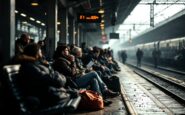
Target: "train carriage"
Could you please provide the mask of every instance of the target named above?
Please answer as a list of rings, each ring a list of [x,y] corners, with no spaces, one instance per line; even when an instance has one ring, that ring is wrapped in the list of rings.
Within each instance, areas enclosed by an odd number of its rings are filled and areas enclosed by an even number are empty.
[[[153,59],[152,52],[155,48],[160,52],[159,60],[161,65],[166,66],[177,67],[184,68],[184,65],[182,65],[183,61],[185,58],[184,49],[185,51],[185,37],[180,37],[182,38],[167,39],[169,40],[157,41],[148,43],[140,44],[137,45],[132,47],[125,48],[127,51],[128,59],[136,59],[136,52],[139,47],[143,52],[144,53],[143,57],[143,61],[147,62],[148,63],[153,63]]]

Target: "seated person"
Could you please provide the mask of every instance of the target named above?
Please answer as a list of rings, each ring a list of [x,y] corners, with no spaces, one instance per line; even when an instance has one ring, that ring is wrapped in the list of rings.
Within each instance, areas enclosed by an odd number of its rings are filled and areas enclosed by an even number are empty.
[[[87,66],[86,64],[86,69],[84,66],[82,60],[82,49],[78,47],[74,47],[72,51],[71,50],[72,53],[75,57],[75,62],[76,66],[79,71],[79,72],[83,73],[84,72],[89,72],[93,70],[92,67],[93,66],[87,67]]]
[[[98,57],[99,62],[103,65],[107,66],[111,71],[112,73],[116,73],[117,70],[118,72],[118,67],[117,69],[118,66],[113,62],[113,58],[110,56],[108,54],[106,49],[100,49],[100,55]]]
[[[56,51],[54,55],[54,61],[53,65],[54,69],[58,71],[66,76],[71,77],[80,88],[87,88],[89,85],[91,88],[91,90],[98,92],[100,95],[114,97],[119,95],[119,93],[115,92],[112,91],[108,89],[106,85],[95,71],[89,72],[82,75],[80,75],[77,71],[76,65],[74,61],[75,61],[74,56],[71,56],[69,53],[68,49],[66,45],[60,45],[62,46],[58,46]]]
[[[15,44],[15,56],[13,57],[12,62],[14,64],[16,63],[17,64],[21,63],[25,61],[29,61],[27,60],[35,62],[36,61],[34,57],[30,56],[24,54],[24,48],[31,43],[30,41],[31,39],[29,35],[27,34],[22,34],[20,38],[18,39],[17,40]],[[49,65],[48,61],[45,60],[43,56],[42,55],[42,59],[40,59],[45,65]]]
[[[28,45],[27,45],[24,50],[23,54],[27,56],[31,57],[35,59],[35,61],[25,60],[21,62],[21,66],[20,68],[18,81],[20,88],[22,91],[24,96],[27,97],[31,96],[36,97],[39,99],[41,108],[46,107],[59,103],[61,103],[61,104],[69,100],[72,95],[77,94],[77,92],[73,92],[64,88],[66,81],[66,80],[65,76],[55,71],[51,68],[47,67],[44,65],[39,61],[42,57],[42,53],[40,48],[37,44],[33,43]]]
[[[103,75],[103,77],[107,77],[108,78],[112,76],[112,74],[110,70],[106,65],[102,65],[100,62],[99,57],[100,53],[100,49],[97,47],[93,47],[93,49],[92,54],[93,52],[91,61],[94,61],[93,69],[97,71],[101,71],[101,72]]]

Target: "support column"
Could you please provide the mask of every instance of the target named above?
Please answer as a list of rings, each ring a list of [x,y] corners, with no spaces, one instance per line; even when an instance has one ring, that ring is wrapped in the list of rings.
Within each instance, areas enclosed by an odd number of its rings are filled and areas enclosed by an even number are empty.
[[[154,27],[154,3],[150,4],[150,26],[153,27]]]
[[[76,34],[77,34],[76,29],[76,20],[74,18],[73,23],[73,44],[75,44]]]
[[[75,44],[75,40],[76,32],[76,24],[75,26],[76,22],[74,18],[73,21],[73,44]]]
[[[133,30],[129,29],[129,41],[131,44],[132,40],[132,31]]]
[[[79,33],[79,46],[83,40],[82,39],[82,30],[80,28]]]
[[[9,63],[11,58],[14,56],[15,52],[15,0],[0,0],[0,31],[0,66],[1,68],[4,64],[8,64]]]
[[[80,44],[83,42],[85,42],[84,37],[84,31],[82,29],[81,31],[80,34],[81,32],[80,37]]]
[[[74,18],[73,17],[69,17],[69,44],[74,44],[74,37],[75,27],[74,24],[75,26],[74,22]]]
[[[77,24],[76,32],[77,30],[77,34],[75,43],[78,47],[79,46],[80,34],[80,28]]]
[[[77,42],[77,38],[78,32],[77,34],[77,29],[78,25],[77,27],[78,24],[75,20],[74,24],[75,22],[74,27],[74,32],[75,30],[74,38],[74,44],[78,43]]]
[[[86,35],[84,34],[86,34],[84,29],[83,31],[83,42],[87,43],[87,38],[85,37]]]
[[[59,43],[69,44],[67,43],[69,43],[68,36],[68,10],[66,8],[62,8],[61,12],[62,16],[61,14],[61,21],[62,19],[61,23],[60,34]]]
[[[47,41],[47,57],[50,59],[52,59],[55,49],[57,45],[56,36],[57,38],[57,13],[58,11],[57,0],[48,0],[47,13],[47,29],[46,33]]]

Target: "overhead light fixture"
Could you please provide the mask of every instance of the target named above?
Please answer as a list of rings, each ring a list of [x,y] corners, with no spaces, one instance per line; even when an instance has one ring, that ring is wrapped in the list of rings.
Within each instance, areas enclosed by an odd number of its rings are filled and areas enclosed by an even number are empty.
[[[26,21],[21,22],[24,24],[25,24],[29,23]]]
[[[19,14],[24,17],[28,16],[27,15],[23,13]]]
[[[32,17],[28,18],[32,21],[34,21],[36,20]]]
[[[16,11],[15,9],[15,13],[18,13],[17,9]]]
[[[39,24],[42,22],[38,20],[35,22]]]
[[[104,27],[104,24],[102,23],[101,22],[100,27]]]
[[[45,24],[43,23],[40,24],[43,26],[45,26]]]
[[[103,14],[104,13],[104,9],[100,9],[98,12],[98,13]]]
[[[58,22],[57,21],[57,25],[60,25],[62,23]]]
[[[103,26],[101,26],[101,30],[104,30],[106,28]]]
[[[31,3],[32,6],[38,6],[39,5],[38,0],[32,0]]]

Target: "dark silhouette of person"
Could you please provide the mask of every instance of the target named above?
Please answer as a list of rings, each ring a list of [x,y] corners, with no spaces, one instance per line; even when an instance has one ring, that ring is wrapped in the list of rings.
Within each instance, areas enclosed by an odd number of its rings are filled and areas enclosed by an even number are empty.
[[[185,68],[184,64],[185,60],[185,46],[181,46],[183,47],[181,48],[179,54],[179,58],[180,65],[181,67],[179,68],[184,70]]]
[[[159,67],[158,66],[159,60],[161,53],[159,49],[158,51],[155,47],[152,53],[154,65],[155,68]]]
[[[138,48],[136,53],[137,61],[137,67],[141,67],[141,60],[143,56],[143,51],[139,48]]]
[[[23,53],[24,49],[24,47],[28,45],[30,43],[30,39],[31,39],[29,35],[25,33],[23,34],[22,34],[20,38],[16,40],[15,47],[15,54],[17,55],[18,53],[18,55]]]
[[[125,64],[127,58],[127,54],[125,50],[124,49],[121,53],[121,56],[123,64]]]

